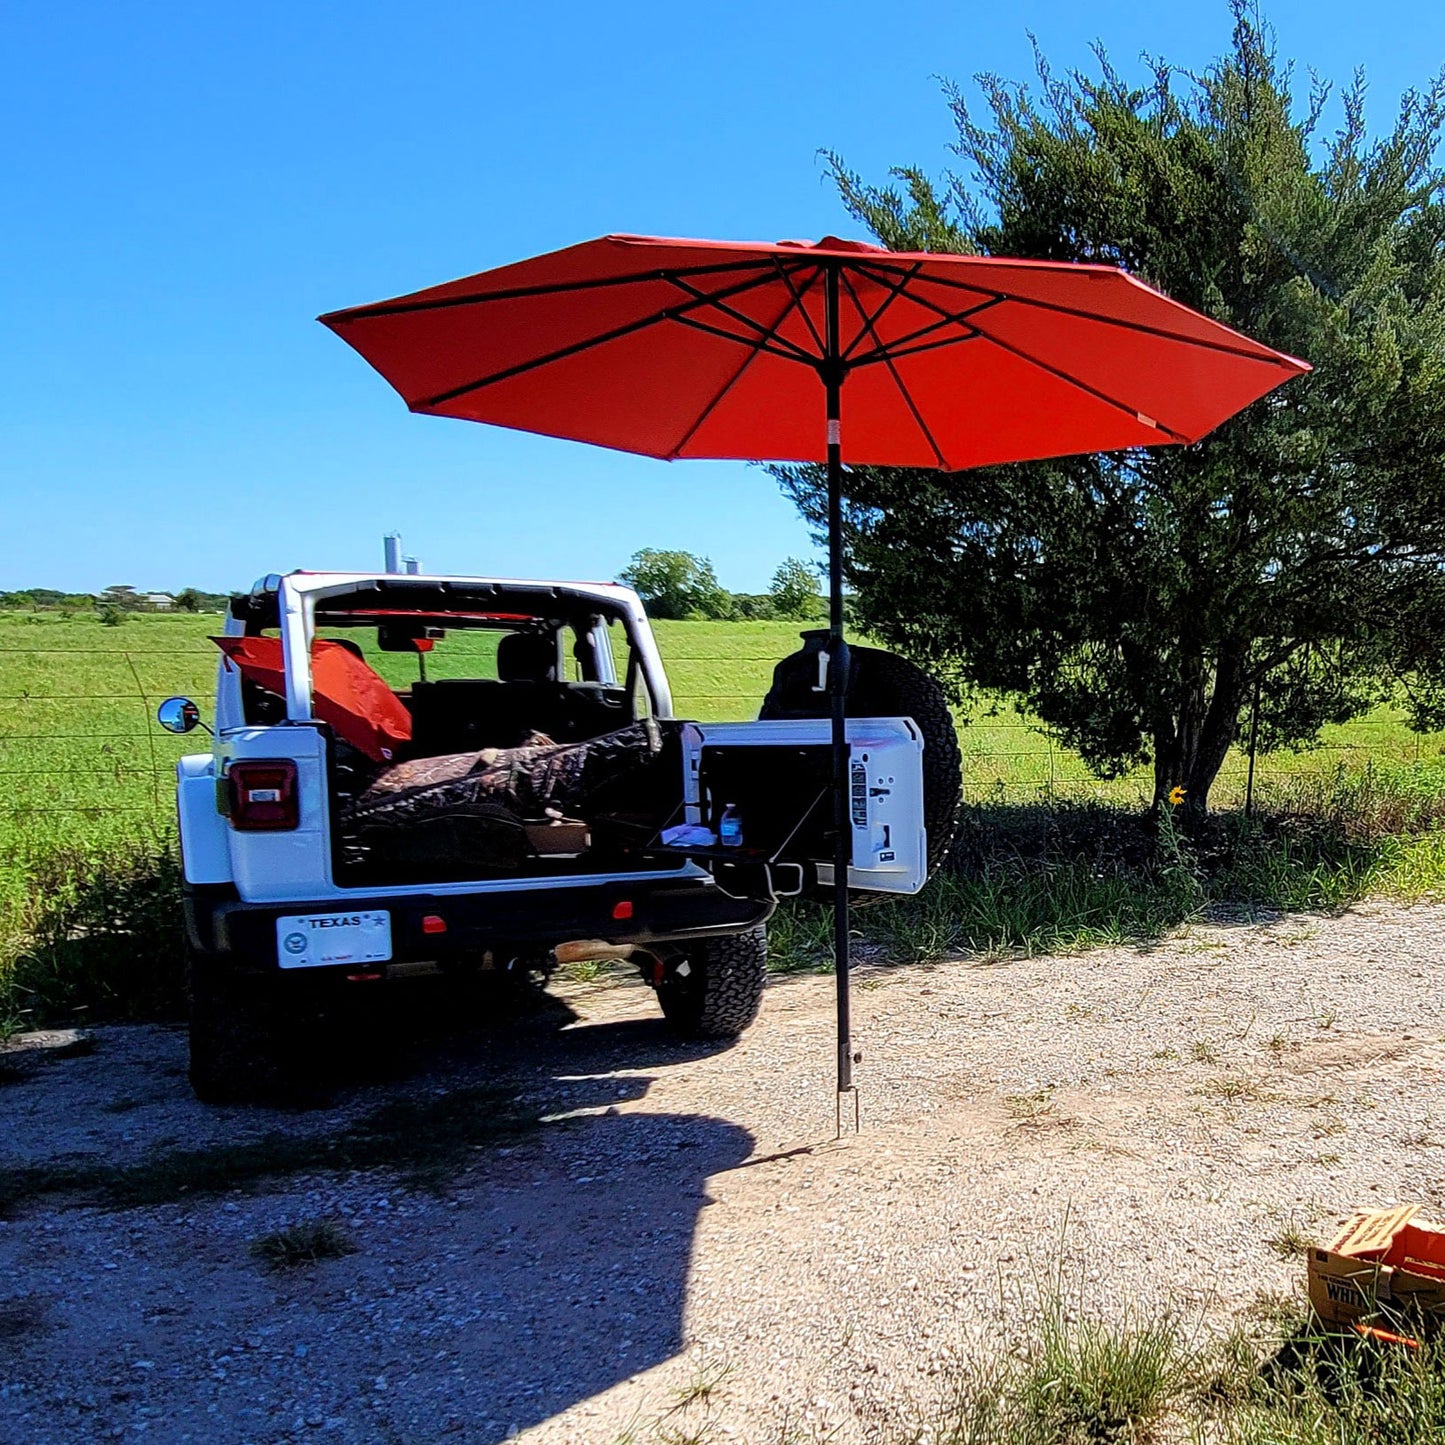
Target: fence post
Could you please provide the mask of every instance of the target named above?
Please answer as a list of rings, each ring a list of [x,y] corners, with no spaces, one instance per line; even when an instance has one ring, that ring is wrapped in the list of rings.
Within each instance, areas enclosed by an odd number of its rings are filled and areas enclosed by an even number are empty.
[[[1257,678],[1253,696],[1248,751],[1248,763],[1245,808],[1245,817],[1250,818],[1253,814],[1253,800],[1259,715],[1261,694],[1261,680]]]

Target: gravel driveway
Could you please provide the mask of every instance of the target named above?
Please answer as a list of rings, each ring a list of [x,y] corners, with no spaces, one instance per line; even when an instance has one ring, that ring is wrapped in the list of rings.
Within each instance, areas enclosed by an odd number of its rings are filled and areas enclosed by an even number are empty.
[[[1444,907],[1371,907],[1341,916],[1198,925],[1157,947],[861,973],[855,1003],[864,1132],[834,1142],[830,977],[777,980],[755,1028],[734,1048],[714,1051],[671,1042],[640,984],[570,986],[553,1008],[456,1036],[405,1018],[355,1045],[333,1104],[296,1113],[200,1107],[185,1087],[183,1033],[142,1027],[21,1038],[0,1054],[0,1405],[0,1440],[14,1445],[97,1439],[228,1442],[616,1442],[704,1437],[757,1443],[885,1441],[924,1408],[958,1353],[1002,1349],[1021,1307],[1053,1269],[1065,1272],[1069,1297],[1104,1311],[1175,1306],[1207,1327],[1267,1306],[1303,1274],[1289,1243],[1356,1207],[1412,1197],[1445,1214]],[[250,1253],[259,1236],[315,1220],[333,1220],[354,1252],[278,1273]],[[233,1167],[248,1187],[215,1190]]]

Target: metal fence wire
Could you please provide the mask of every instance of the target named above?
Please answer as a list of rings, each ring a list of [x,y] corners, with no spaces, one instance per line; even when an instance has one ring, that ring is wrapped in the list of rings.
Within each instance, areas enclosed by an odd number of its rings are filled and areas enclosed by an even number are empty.
[[[70,833],[104,819],[129,817],[171,827],[176,758],[205,748],[206,739],[167,735],[155,722],[155,709],[162,699],[178,692],[195,698],[207,718],[213,714],[216,654],[203,637],[189,646],[22,646],[10,641],[0,644],[0,818],[10,839]],[[976,711],[959,726],[966,796],[975,801],[1098,800],[1133,803],[1148,799],[1153,787],[1147,768],[1114,780],[1095,779],[1078,759],[1025,716],[1002,704]],[[786,643],[740,648],[732,642],[715,652],[673,647],[661,642],[678,715],[710,721],[754,718]],[[1405,762],[1441,756],[1443,736],[1406,734],[1397,720],[1367,718],[1351,725],[1349,740],[1328,740],[1306,754],[1259,755],[1254,761],[1254,789],[1297,776],[1303,769],[1324,770],[1384,758]],[[1244,800],[1252,763],[1246,747],[1231,752],[1213,794],[1223,804]]]

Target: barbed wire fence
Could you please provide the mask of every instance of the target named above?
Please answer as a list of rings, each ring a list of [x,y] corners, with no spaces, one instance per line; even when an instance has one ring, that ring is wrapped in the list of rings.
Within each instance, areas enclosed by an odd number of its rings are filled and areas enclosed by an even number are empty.
[[[208,739],[167,735],[155,721],[156,706],[177,692],[195,698],[207,720],[213,716],[216,654],[203,637],[188,645],[142,646],[127,643],[74,647],[0,643],[0,843],[23,849],[53,840],[124,834],[135,825],[164,830],[173,829],[175,764],[180,755],[207,749]],[[1093,777],[1080,760],[1029,719],[1002,705],[977,712],[960,725],[966,798],[974,802],[1104,801],[1125,804],[1146,803],[1153,789],[1147,769],[1110,781]],[[1440,736],[1405,735],[1398,724],[1363,720],[1353,726],[1361,741],[1328,742],[1302,753],[1261,754],[1247,746],[1232,750],[1212,795],[1223,805],[1252,805],[1261,789],[1309,772],[1364,765],[1369,760],[1413,761],[1442,752]],[[741,649],[731,644],[711,652],[663,646],[677,715],[707,721],[754,719],[780,653],[776,644]],[[1246,743],[1255,732],[1246,724]]]

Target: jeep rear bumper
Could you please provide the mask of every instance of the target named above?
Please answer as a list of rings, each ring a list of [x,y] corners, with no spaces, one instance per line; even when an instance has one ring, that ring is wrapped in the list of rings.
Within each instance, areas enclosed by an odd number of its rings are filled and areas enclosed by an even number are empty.
[[[391,914],[392,962],[479,960],[486,951],[505,958],[546,953],[559,943],[582,939],[646,946],[743,932],[768,920],[775,902],[729,897],[708,879],[675,878],[664,881],[522,890],[492,893],[391,896],[246,904],[227,886],[197,886],[186,890],[185,917],[189,945],[200,954],[229,958],[242,966],[264,970],[278,969],[276,920],[282,916],[384,910]],[[436,919],[444,924],[445,932],[436,931]]]

